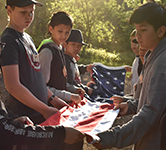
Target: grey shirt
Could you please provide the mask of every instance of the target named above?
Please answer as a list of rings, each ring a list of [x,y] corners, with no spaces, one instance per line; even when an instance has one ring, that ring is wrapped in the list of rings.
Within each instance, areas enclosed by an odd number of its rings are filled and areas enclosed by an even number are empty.
[[[135,150],[160,150],[160,136],[159,125],[166,106],[166,91],[165,93],[166,85],[166,38],[164,38],[157,46],[148,57],[147,61],[145,65],[144,72],[143,83],[139,101],[128,101],[129,105],[129,113],[132,109],[136,111],[136,115],[133,116],[132,120],[122,126],[118,126],[106,131],[99,134],[102,140],[101,141],[103,148],[108,148],[115,147],[120,148],[125,147],[129,145],[135,144],[134,147]]]

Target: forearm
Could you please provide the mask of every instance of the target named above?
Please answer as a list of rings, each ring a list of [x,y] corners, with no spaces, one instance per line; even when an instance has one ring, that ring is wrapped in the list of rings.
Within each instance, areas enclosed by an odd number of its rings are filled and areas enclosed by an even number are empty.
[[[47,112],[48,108],[48,106],[35,97],[27,88],[20,83],[21,84],[14,84],[11,86],[7,88],[8,92],[18,100],[22,103],[31,108],[42,114],[45,114],[43,113]]]
[[[26,126],[14,121],[7,116],[1,109],[0,111],[1,112],[0,116],[2,116],[0,120],[1,137],[1,141],[4,145],[3,144],[4,149],[7,149],[8,146],[12,147],[14,145],[18,146],[25,145],[29,146],[30,147],[37,145],[43,144],[44,145],[49,144],[56,145],[56,146],[64,141],[65,137],[65,130],[63,126],[46,127],[34,126]],[[9,126],[10,128],[10,129],[8,128]],[[8,142],[9,140],[10,142],[10,143]]]
[[[52,87],[48,87],[57,97],[62,99],[67,102],[69,102],[71,99],[71,93],[67,91],[62,90],[58,90]]]

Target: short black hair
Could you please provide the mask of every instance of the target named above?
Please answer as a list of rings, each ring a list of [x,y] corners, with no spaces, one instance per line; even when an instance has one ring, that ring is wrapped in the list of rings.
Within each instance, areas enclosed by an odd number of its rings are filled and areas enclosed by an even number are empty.
[[[155,31],[156,31],[162,26],[166,26],[166,10],[164,6],[158,3],[154,2],[150,2],[146,3],[140,6],[136,9],[134,11],[129,20],[129,23],[132,24],[136,23],[137,24],[144,22],[144,21],[148,23],[153,26]]]
[[[52,26],[54,29],[54,26],[58,26],[60,24],[68,25],[71,26],[72,29],[73,23],[73,19],[67,12],[63,11],[59,11],[54,13],[53,13],[51,18],[48,24],[48,26]]]

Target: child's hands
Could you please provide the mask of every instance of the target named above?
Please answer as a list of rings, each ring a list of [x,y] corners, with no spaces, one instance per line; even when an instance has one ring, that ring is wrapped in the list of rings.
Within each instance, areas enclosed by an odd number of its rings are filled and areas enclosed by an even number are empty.
[[[91,95],[93,91],[92,87],[91,89],[90,87],[88,90],[88,95]]]
[[[18,122],[22,123],[21,124],[34,125],[32,121],[31,121],[29,117],[25,116],[23,116],[18,118],[17,118],[13,121]]]
[[[81,97],[77,94],[71,94],[71,101],[75,102],[77,104],[81,102]]]
[[[55,96],[53,100],[51,100],[51,104],[56,108],[59,110],[60,109],[65,106],[69,106],[66,102]]]
[[[126,70],[126,72],[131,72],[132,68],[133,67],[127,65],[124,67]]]
[[[65,127],[66,132],[66,136],[64,142],[69,144],[78,143],[79,141],[83,141],[83,139],[85,136],[85,135],[76,129],[75,129],[71,127]]]
[[[97,84],[93,81],[89,81],[86,85],[89,87],[91,84]]]
[[[84,95],[85,93],[85,91],[81,88],[77,88],[76,93],[77,94],[79,94]]]
[[[120,109],[119,115],[117,116],[125,116],[127,113],[128,107],[128,103],[126,102],[124,102],[120,104],[115,108],[113,109],[115,110]]]
[[[89,66],[88,64],[86,68],[87,72],[91,73],[92,71],[92,67],[95,65],[93,64],[89,64]]]
[[[59,112],[57,108],[51,107],[48,106],[47,110],[45,112],[44,110],[42,114],[45,119],[47,119],[51,116],[57,112]]]
[[[121,96],[113,96],[112,95],[111,100],[113,100],[113,104],[116,106],[117,106],[124,101],[124,98]]]

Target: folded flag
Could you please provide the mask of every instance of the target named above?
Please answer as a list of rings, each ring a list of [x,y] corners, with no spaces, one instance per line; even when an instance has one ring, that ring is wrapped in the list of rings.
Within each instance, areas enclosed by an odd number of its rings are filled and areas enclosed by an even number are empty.
[[[124,94],[124,88],[125,82],[126,68],[125,70],[124,66],[118,67],[109,67],[104,65],[100,63],[94,63],[95,66],[92,69],[92,81],[96,82],[94,83],[96,84],[91,84],[91,86],[90,87],[94,89],[93,93],[89,96],[90,95],[85,95],[85,97],[91,101],[95,101],[106,102],[112,103],[113,102],[109,99],[114,95],[118,95],[123,96]]]
[[[73,127],[86,134],[87,136],[87,140],[89,143],[96,139],[96,134],[100,132],[108,129],[112,127],[112,125],[118,114],[119,110],[113,110],[114,106],[113,104],[96,102],[91,102],[85,98],[84,98],[78,108],[68,107],[63,107],[61,110],[50,117],[44,122],[41,124],[39,124],[43,126],[56,125],[62,125],[66,126]]]

